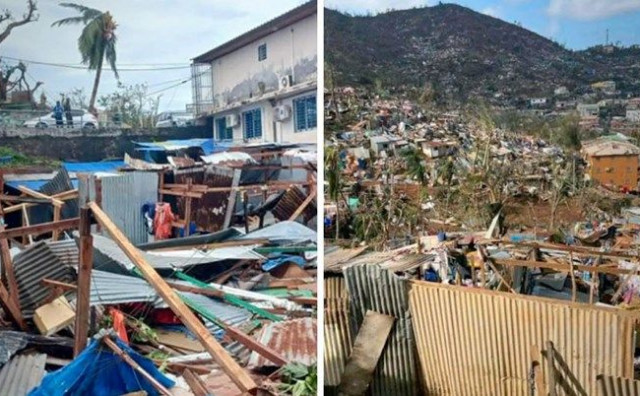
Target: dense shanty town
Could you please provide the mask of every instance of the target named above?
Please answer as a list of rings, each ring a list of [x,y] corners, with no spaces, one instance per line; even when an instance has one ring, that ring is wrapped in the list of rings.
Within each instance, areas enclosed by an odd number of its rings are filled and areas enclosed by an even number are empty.
[[[640,96],[638,85],[617,87],[615,81],[597,81],[570,88],[562,86],[543,87],[553,95],[546,97],[521,95],[517,100],[493,94],[482,100],[441,104],[432,86],[393,85],[381,78],[368,83],[340,84],[336,71],[347,58],[336,50],[334,69],[325,76],[324,274],[325,278],[324,373],[325,394],[363,395],[637,395],[640,388],[640,356],[636,335],[640,313],[640,265],[638,247],[640,236],[639,162]],[[327,37],[357,30],[356,24],[377,23],[385,18],[412,18],[418,11],[410,9],[367,18],[336,15],[335,30],[325,29]],[[451,17],[453,6],[442,5],[425,9],[435,13],[439,7]],[[352,69],[342,70],[343,79],[351,76]]]
[[[317,379],[317,208],[316,85],[317,71],[317,3],[309,1],[202,54],[193,54],[190,83],[193,99],[186,112],[156,115],[121,113],[117,118],[108,106],[84,112],[67,124],[65,109],[60,117],[46,105],[32,122],[13,110],[23,101],[33,102],[32,92],[18,84],[0,107],[1,122],[0,211],[0,247],[2,270],[0,289],[0,395],[299,395],[316,395]],[[108,27],[111,14],[74,5],[87,18]],[[23,18],[30,19],[35,3],[28,0],[29,11]]]

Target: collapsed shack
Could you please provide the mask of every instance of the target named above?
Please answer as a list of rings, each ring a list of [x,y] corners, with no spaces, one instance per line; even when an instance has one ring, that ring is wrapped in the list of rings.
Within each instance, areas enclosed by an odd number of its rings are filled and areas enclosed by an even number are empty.
[[[106,172],[72,173],[66,166],[52,174],[52,178],[28,189],[21,181],[40,177],[27,172],[4,174],[0,204],[0,246],[2,269],[0,303],[3,312],[0,333],[0,389],[10,389],[12,395],[92,394],[115,395],[143,391],[147,394],[234,395],[244,393],[287,394],[293,386],[315,376],[317,331],[315,318],[317,236],[311,227],[315,221],[315,165],[299,164],[288,168],[280,161],[265,165],[259,155],[247,163],[226,163],[151,166],[139,159]],[[220,184],[218,179],[170,179],[179,175],[208,175],[233,175]],[[79,366],[89,375],[78,377]],[[106,366],[118,375],[103,373]],[[61,185],[58,189],[46,187],[50,184]]]
[[[542,238],[532,234],[512,234],[500,238],[489,232],[467,232],[421,238],[419,243],[383,252],[375,252],[364,246],[352,248],[328,247],[325,251],[325,343],[324,347],[325,387],[327,394],[365,394],[512,395],[548,394],[565,395],[613,395],[617,389],[635,389],[640,383],[640,368],[635,336],[640,318],[640,285],[636,223],[633,216],[616,227],[606,224],[584,230],[577,226],[575,238],[567,238],[572,244],[553,242],[553,237]]]

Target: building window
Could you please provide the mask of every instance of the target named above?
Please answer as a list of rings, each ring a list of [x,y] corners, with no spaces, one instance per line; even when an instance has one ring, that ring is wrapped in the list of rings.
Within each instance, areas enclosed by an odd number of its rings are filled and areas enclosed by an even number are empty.
[[[227,118],[224,117],[216,119],[216,130],[218,138],[218,140],[222,141],[225,140],[232,140],[233,138],[233,128],[231,127],[227,127],[226,123],[226,119]]]
[[[262,137],[262,128],[261,109],[257,108],[243,113],[244,129],[244,139],[254,139]]]
[[[317,124],[316,95],[313,95],[293,100],[294,108],[294,113],[295,131],[298,132],[310,130],[316,128]]]
[[[258,59],[259,61],[263,61],[266,60],[267,56],[267,47],[266,43],[264,44],[259,45],[258,50]]]

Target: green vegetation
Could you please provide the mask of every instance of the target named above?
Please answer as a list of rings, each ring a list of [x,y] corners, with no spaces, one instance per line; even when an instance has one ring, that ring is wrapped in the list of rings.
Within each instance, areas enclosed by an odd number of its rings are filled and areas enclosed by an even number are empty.
[[[58,161],[52,160],[47,158],[37,157],[33,157],[27,156],[16,151],[8,147],[0,146],[0,157],[12,157],[11,161],[4,163],[0,164],[0,167],[5,168],[19,167],[32,166],[45,166],[58,167],[62,164]]]
[[[312,396],[317,394],[317,365],[308,366],[298,363],[289,363],[281,369],[281,377],[282,383],[279,387],[279,390],[285,394],[296,396]]]

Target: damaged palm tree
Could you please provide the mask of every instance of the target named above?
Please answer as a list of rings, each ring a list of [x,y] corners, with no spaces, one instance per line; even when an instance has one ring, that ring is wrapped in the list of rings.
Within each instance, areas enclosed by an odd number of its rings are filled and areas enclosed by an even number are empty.
[[[325,148],[325,173],[328,184],[328,195],[330,199],[336,203],[336,240],[339,239],[339,203],[341,188],[342,188],[339,152],[339,148],[335,146],[330,146]]]
[[[73,24],[83,24],[84,27],[78,41],[78,49],[81,55],[82,63],[87,65],[88,69],[96,71],[92,92],[89,104],[89,111],[96,114],[95,104],[102,71],[103,63],[106,59],[117,79],[118,75],[116,64],[116,39],[115,30],[117,25],[110,12],[104,12],[77,4],[69,3],[61,3],[60,5],[64,7],[73,9],[79,12],[80,16],[61,19],[53,23],[52,26],[61,26]]]

